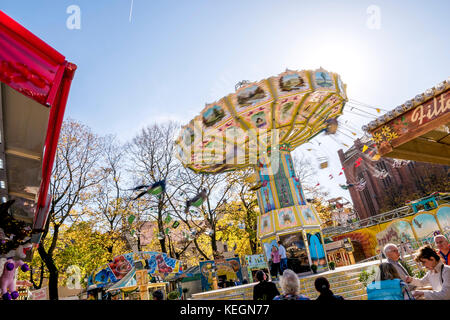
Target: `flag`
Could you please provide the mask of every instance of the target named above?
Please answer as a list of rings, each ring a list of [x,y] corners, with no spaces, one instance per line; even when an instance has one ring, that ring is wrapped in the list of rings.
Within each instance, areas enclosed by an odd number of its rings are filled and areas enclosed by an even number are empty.
[[[368,146],[366,145],[364,145],[362,150],[363,154],[368,148]]]
[[[170,222],[172,219],[170,215],[171,214],[167,214],[167,216],[164,221],[166,224]]]
[[[134,215],[130,215],[128,218],[128,223],[131,224],[132,224],[135,219],[135,216]]]
[[[355,162],[355,167],[359,167],[361,164],[362,159],[360,156]]]
[[[320,183],[318,183],[317,182],[316,187],[320,185]]]
[[[330,179],[333,179],[333,175],[331,174],[329,175]]]
[[[339,174],[339,176],[343,174],[342,170]]]
[[[381,111],[381,109],[377,108],[376,109],[377,113],[380,113]]]
[[[169,229],[167,226],[164,231],[167,236],[169,233]]]
[[[175,221],[172,226],[173,229],[176,229],[179,225],[180,224],[179,221]]]
[[[377,161],[381,158],[380,154],[376,154],[372,159],[372,160]]]

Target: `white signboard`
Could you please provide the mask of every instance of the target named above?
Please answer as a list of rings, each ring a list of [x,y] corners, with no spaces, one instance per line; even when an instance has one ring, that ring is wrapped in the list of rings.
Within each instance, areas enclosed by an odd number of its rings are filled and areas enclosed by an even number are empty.
[[[32,300],[48,300],[48,287],[45,287],[40,289],[32,291]]]

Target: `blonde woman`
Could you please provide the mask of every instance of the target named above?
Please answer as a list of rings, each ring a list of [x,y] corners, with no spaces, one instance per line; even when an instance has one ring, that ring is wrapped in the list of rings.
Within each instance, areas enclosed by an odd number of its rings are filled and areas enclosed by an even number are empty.
[[[280,284],[283,294],[276,296],[273,300],[311,300],[303,295],[299,295],[300,289],[300,283],[296,273],[289,269],[286,269],[281,277]]]

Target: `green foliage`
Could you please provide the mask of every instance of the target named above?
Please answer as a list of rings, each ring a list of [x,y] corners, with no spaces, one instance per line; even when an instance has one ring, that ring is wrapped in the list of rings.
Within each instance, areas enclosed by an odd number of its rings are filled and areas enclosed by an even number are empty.
[[[311,267],[311,269],[315,274],[317,271],[317,265],[313,264]]]
[[[333,261],[329,262],[329,268],[332,270],[336,269],[335,268],[335,263],[336,262]]]
[[[373,277],[374,276],[376,272],[374,268],[371,272],[366,271],[368,270],[363,270],[359,275],[359,282],[361,282],[364,286],[365,287],[372,281]]]
[[[399,263],[405,268],[408,273],[408,275],[412,277],[414,276],[414,272],[412,268],[411,267],[407,262],[400,260],[399,259]]]
[[[170,300],[177,300],[179,298],[179,294],[178,291],[172,291],[170,292],[169,292],[167,297],[169,301]]]
[[[426,275],[426,271],[424,270],[419,270],[416,274],[416,278],[420,279],[424,277]]]

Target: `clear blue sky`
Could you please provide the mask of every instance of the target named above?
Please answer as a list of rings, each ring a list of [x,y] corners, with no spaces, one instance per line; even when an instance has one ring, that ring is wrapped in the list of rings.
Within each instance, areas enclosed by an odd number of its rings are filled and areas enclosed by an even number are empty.
[[[274,1],[259,0],[229,1],[196,0],[184,1],[134,0],[131,23],[129,19],[131,0],[18,0],[10,1],[2,0],[0,9],[59,51],[70,61],[78,65],[69,99],[66,115],[81,121],[100,134],[115,133],[124,141],[130,138],[142,127],[157,121],[172,119],[185,123],[200,111],[206,102],[212,102],[233,91],[235,83],[244,79],[256,81],[289,69],[311,69],[321,67],[339,73],[346,84],[349,98],[385,108],[389,110],[442,81],[450,75],[449,11],[450,1]],[[334,195],[349,196],[348,192],[341,190],[337,184],[345,182],[343,178],[328,180],[329,173],[337,175],[341,167],[336,152],[341,146],[328,138],[320,138],[325,149],[318,153],[330,157],[330,169],[321,170],[318,179]],[[69,14],[65,12],[69,5],[78,5],[81,10],[81,30],[70,30],[65,26]],[[370,16],[366,11],[370,5],[379,6],[381,15],[381,28],[377,30],[369,29],[366,24]],[[344,109],[344,116],[354,127],[359,128],[370,120],[346,114]],[[297,152],[307,152],[304,145]],[[342,137],[347,144],[351,141]]]

